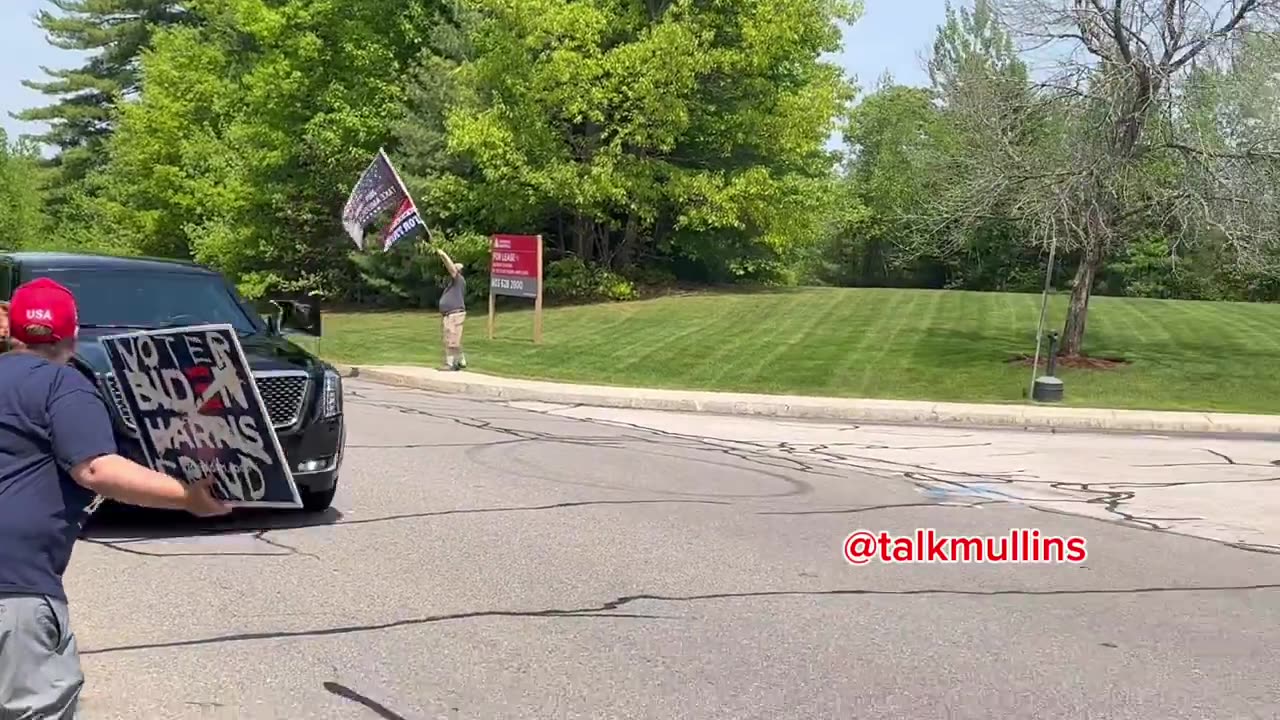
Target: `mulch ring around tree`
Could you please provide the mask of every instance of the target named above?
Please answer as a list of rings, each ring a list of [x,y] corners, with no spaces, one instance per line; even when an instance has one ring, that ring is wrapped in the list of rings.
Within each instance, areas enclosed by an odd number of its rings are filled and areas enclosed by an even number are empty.
[[[1118,357],[1092,357],[1084,355],[1067,356],[1059,355],[1056,362],[1056,367],[1087,370],[1111,370],[1129,366],[1131,361]],[[1033,364],[1033,355],[1019,355],[1009,360],[1008,363],[1028,367]],[[1038,365],[1047,368],[1049,357],[1045,354],[1040,357]]]

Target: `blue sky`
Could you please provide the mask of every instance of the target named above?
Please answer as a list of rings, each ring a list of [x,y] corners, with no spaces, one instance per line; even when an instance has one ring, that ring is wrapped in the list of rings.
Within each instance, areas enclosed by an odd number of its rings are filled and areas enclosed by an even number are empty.
[[[944,0],[865,0],[865,10],[861,19],[845,33],[845,47],[838,60],[863,88],[870,89],[885,70],[890,71],[898,82],[921,85],[928,79],[919,61],[919,53],[928,48],[944,15]],[[42,32],[34,25],[33,18],[38,9],[51,6],[44,0],[0,0],[0,82],[0,124],[12,139],[22,133],[40,132],[41,126],[20,122],[10,117],[8,113],[43,104],[43,95],[20,85],[23,79],[44,79],[39,67],[62,68],[78,64],[78,54],[52,47],[46,43]]]

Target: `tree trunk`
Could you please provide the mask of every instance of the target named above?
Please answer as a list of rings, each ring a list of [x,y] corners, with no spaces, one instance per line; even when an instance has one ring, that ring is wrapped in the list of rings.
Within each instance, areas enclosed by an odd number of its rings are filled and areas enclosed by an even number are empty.
[[[594,237],[592,225],[588,219],[583,214],[575,214],[574,221],[574,253],[584,262],[589,262],[594,245]]]
[[[1102,264],[1102,254],[1100,249],[1090,243],[1080,261],[1075,276],[1060,348],[1060,354],[1066,356],[1077,356],[1081,354],[1085,332],[1089,302],[1096,275]]]
[[[638,216],[633,212],[628,214],[623,236],[621,241],[610,259],[610,268],[626,267],[633,262],[635,255],[635,246],[640,229]]]
[[[595,234],[596,238],[595,252],[593,260],[607,265],[612,257],[612,235],[608,223],[597,221],[594,223],[596,230]]]

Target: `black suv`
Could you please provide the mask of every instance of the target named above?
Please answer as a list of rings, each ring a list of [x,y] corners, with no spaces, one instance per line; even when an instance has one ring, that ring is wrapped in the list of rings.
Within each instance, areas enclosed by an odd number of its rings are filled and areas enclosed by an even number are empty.
[[[77,299],[80,327],[77,355],[73,362],[100,386],[112,411],[120,453],[146,464],[135,426],[112,373],[99,337],[131,331],[204,324],[231,324],[237,331],[250,367],[295,478],[306,512],[327,510],[334,496],[345,442],[341,377],[335,369],[285,337],[286,329],[318,337],[321,330],[319,304],[277,298],[258,306],[250,305],[221,274],[191,263],[160,259],[79,254],[14,252],[0,254],[0,298],[9,299],[17,286],[38,277],[49,277],[70,289]]]

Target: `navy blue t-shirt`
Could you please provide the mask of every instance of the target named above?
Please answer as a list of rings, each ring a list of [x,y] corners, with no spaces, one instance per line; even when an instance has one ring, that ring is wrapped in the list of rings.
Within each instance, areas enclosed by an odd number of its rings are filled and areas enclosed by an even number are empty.
[[[0,593],[41,594],[65,600],[62,577],[67,567],[85,510],[95,495],[75,482],[67,472],[71,467],[99,456],[118,452],[109,415],[98,389],[76,368],[57,364],[32,354],[19,352],[0,355]]]

